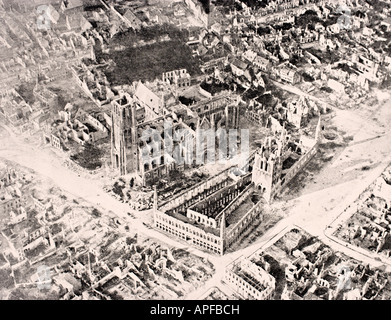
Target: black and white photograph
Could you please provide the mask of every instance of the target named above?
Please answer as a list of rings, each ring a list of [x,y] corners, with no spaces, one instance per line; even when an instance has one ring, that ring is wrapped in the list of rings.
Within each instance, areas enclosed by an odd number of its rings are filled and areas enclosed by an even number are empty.
[[[179,318],[223,315],[227,318],[247,314],[259,314],[265,300],[391,300],[391,0],[0,0],[0,300],[126,300],[145,314],[137,319]],[[251,299],[253,310],[244,306]]]

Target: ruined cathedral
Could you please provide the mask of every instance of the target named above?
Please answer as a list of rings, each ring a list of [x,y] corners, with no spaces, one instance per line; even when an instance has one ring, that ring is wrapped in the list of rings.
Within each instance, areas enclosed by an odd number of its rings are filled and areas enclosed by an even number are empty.
[[[140,82],[132,84],[130,92],[120,92],[112,102],[111,158],[113,168],[118,170],[119,175],[135,173],[137,178],[142,185],[151,185],[161,177],[167,176],[172,170],[183,170],[196,166],[196,158],[195,154],[198,129],[210,130],[227,129],[238,129],[240,113],[238,100],[228,91],[214,95],[210,94],[197,85],[190,86],[189,82],[178,88],[177,82],[175,88],[163,81],[156,81],[148,86]],[[206,162],[209,144],[203,143],[204,157],[202,163]],[[189,143],[181,143],[185,140]],[[180,158],[184,161],[176,161]]]

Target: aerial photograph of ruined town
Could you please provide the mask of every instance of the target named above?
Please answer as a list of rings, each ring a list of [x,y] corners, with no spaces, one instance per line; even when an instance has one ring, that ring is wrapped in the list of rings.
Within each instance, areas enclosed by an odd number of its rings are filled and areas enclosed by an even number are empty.
[[[391,0],[0,0],[0,239],[0,300],[235,300],[391,300]]]

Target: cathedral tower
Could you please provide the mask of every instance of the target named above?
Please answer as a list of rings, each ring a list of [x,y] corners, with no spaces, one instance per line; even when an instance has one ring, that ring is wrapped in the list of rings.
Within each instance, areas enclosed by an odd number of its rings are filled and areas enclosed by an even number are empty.
[[[112,108],[111,117],[112,121],[111,140],[111,153],[112,167],[119,170],[121,176],[137,170],[138,166],[137,141],[137,133],[136,114],[135,116],[136,109],[135,105],[131,97],[127,94],[123,94],[117,99],[112,102]]]

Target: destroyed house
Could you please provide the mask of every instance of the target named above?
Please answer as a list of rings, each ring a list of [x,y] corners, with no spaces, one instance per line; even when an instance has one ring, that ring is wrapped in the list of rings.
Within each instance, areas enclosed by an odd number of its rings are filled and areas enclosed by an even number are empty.
[[[246,300],[269,300],[273,297],[276,286],[275,278],[262,268],[248,259],[244,258],[240,258],[232,263],[226,268],[224,280],[234,291]]]

